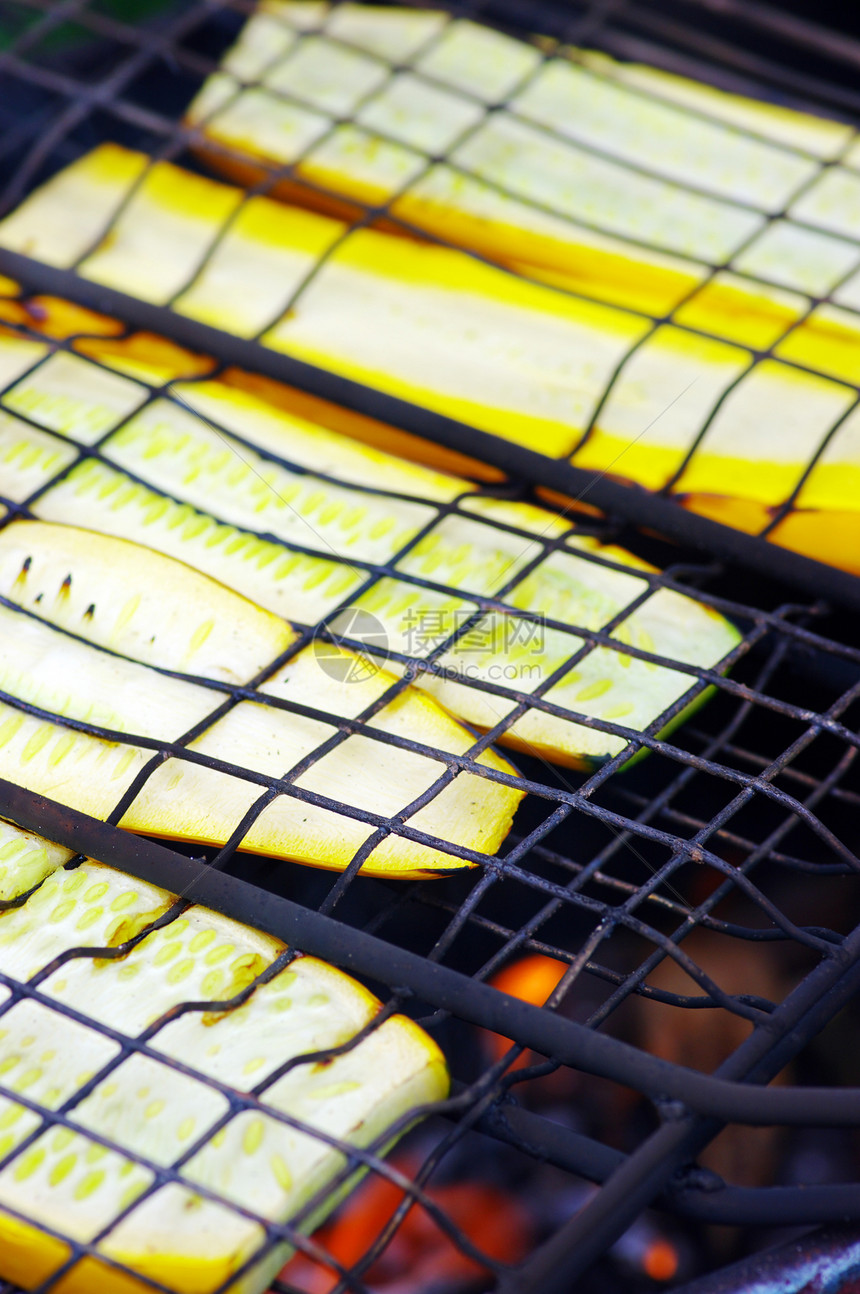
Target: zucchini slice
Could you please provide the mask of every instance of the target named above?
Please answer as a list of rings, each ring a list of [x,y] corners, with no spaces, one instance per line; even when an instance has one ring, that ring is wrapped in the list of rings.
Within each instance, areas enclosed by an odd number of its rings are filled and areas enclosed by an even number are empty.
[[[798,114],[779,114],[687,82],[580,53],[550,68],[528,111],[583,128],[594,116],[574,108],[587,85],[639,136],[643,84],[658,92],[648,106],[680,130],[685,156],[702,119],[683,104],[706,105],[721,147],[692,149],[696,166],[721,158],[711,197],[601,161],[600,176],[564,178],[565,169],[595,160],[573,140],[544,141],[522,117],[495,113],[459,160],[474,172],[435,167],[410,190],[408,218],[508,266],[512,274],[460,252],[373,229],[348,230],[345,222],[256,196],[240,205],[240,191],[106,144],[48,181],[0,224],[0,244],[67,266],[104,234],[81,273],[151,300],[175,299],[176,310],[346,376],[548,454],[657,489],[668,486],[683,505],[756,533],[801,484],[798,506],[772,540],[854,570],[858,531],[856,419],[849,411],[858,378],[857,274],[824,299],[853,264],[858,177],[842,167],[828,167],[796,207],[806,224],[767,218],[730,195],[733,186],[756,186],[768,175],[768,195],[781,190],[812,157],[833,157],[845,129]],[[458,77],[458,52],[497,36],[453,22],[439,47],[443,77]],[[560,195],[603,206],[602,228],[590,232],[568,213],[548,214],[540,206]],[[370,8],[343,19],[369,48],[393,40],[385,16]],[[290,4],[268,15],[277,24],[321,19]],[[234,102],[249,115],[247,145],[260,118],[252,88]],[[643,251],[638,220],[648,221],[660,249]],[[836,431],[807,481],[804,472],[834,427]],[[747,144],[763,151],[761,169],[744,160]],[[324,181],[338,188],[339,162],[332,156]],[[759,227],[760,231],[736,262],[730,252]],[[763,139],[753,140],[735,126],[748,118]],[[632,181],[648,180],[649,200],[636,198]],[[343,156],[360,157],[364,144],[348,139]],[[654,162],[668,165],[675,153],[667,144]],[[521,277],[521,271],[566,289],[566,293]],[[543,175],[554,188],[548,195],[533,189]],[[371,154],[389,164],[370,131]],[[521,197],[492,188],[520,183]]]
[[[576,49],[542,62],[537,48],[471,22],[406,11],[402,32],[393,33],[388,9],[345,3],[327,19],[302,0],[262,0],[217,72],[209,78],[188,110],[187,120],[202,133],[198,148],[215,168],[244,183],[271,175],[271,169],[295,165],[297,178],[276,181],[278,196],[329,211],[389,203],[395,217],[527,273],[612,302],[664,316],[707,277],[707,263],[728,260],[735,245],[762,223],[760,214],[786,206],[795,190],[814,177],[820,159],[834,160],[851,136],[844,125],[726,93],[652,68],[617,61],[593,50]],[[768,250],[768,234],[746,254],[753,270],[779,283],[854,264],[847,244],[815,236],[782,219],[776,244]],[[361,60],[337,65],[338,90],[346,101],[333,106],[325,92],[344,40],[367,53],[402,65],[368,101]],[[466,126],[479,127],[453,149],[452,164],[438,161]],[[506,105],[479,123],[481,102]],[[752,304],[757,292],[749,280],[734,279]],[[823,293],[826,285],[815,277],[808,290]],[[308,24],[320,33],[297,38]],[[721,319],[733,336],[730,310]]]
[[[77,455],[73,446],[48,432],[31,426],[19,419],[5,413],[0,415],[0,470],[2,474],[2,494],[8,502],[19,503],[30,497],[34,491],[55,477],[59,471],[73,462]]]
[[[0,379],[5,387],[24,375],[27,371],[36,365],[49,354],[51,348],[45,343],[22,337],[0,328]]]
[[[72,955],[41,980],[40,991],[58,1007],[26,998],[5,1009],[0,1020],[0,1069],[9,1094],[0,1100],[0,1277],[28,1287],[48,1279],[72,1253],[68,1242],[88,1242],[128,1210],[97,1246],[99,1255],[184,1294],[204,1294],[217,1289],[255,1255],[265,1236],[263,1225],[229,1207],[234,1203],[265,1221],[286,1222],[330,1182],[345,1162],[339,1151],[315,1132],[359,1148],[375,1141],[402,1119],[448,1094],[445,1059],[429,1036],[403,1016],[393,1016],[328,1063],[301,1062],[277,1077],[286,1062],[345,1045],[373,1021],[381,1005],[367,990],[323,961],[300,955],[279,971],[274,964],[286,950],[278,941],[197,905],[173,912],[175,896],[90,861],[50,877],[19,907],[0,914],[0,971],[23,981],[78,948],[120,950],[120,956]],[[125,1294],[148,1287],[95,1256],[86,1256],[57,1282],[61,1294]],[[291,1250],[279,1243],[229,1287],[232,1294],[260,1294]],[[98,1023],[131,1039],[168,1015],[149,1041],[157,1056],[122,1055],[118,1041],[94,1027]],[[65,1105],[70,1126],[41,1127],[40,1114],[15,1100],[18,1091],[49,1113]],[[221,1088],[247,1094],[274,1075],[258,1106],[236,1111]],[[179,1181],[158,1186],[153,1169],[169,1167],[184,1155]],[[336,1195],[302,1225],[310,1231],[334,1205]],[[225,1005],[256,984],[242,1006]],[[300,1129],[277,1120],[278,1112],[302,1122]],[[189,1002],[207,1003],[206,1010],[175,1010]],[[170,1068],[169,1059],[179,1061],[190,1073]]]
[[[80,529],[33,521],[12,523],[0,533],[0,597],[33,611],[51,624],[108,651],[147,665],[235,684],[247,683],[289,647],[297,636],[290,626],[243,598],[179,563],[166,561],[141,546]]]
[[[625,645],[688,666],[714,669],[741,638],[733,624],[707,606],[672,590],[658,587],[648,592],[647,576],[657,570],[621,548],[575,535],[526,575],[507,597],[512,606],[530,613],[529,618],[482,616],[457,648],[442,656],[443,675],[428,675],[422,684],[451,710],[478,727],[489,729],[514,707],[511,702],[468,685],[477,678],[528,694],[558,671],[560,677],[542,692],[545,700],[570,715],[585,715],[637,732],[646,728],[696,685],[696,675],[626,653]],[[505,732],[504,743],[587,771],[623,750],[629,739],[577,723],[574,718],[531,708]],[[480,508],[480,513],[550,537],[539,509],[478,498],[466,506]],[[448,536],[453,554],[474,534],[474,523],[451,520]],[[698,687],[688,707],[661,730],[664,736],[707,699],[712,689]],[[522,541],[508,534],[499,543],[510,570],[517,559],[531,555],[518,547]],[[441,560],[438,549],[423,550],[419,544],[410,555],[417,573]],[[590,646],[586,634],[620,619],[609,635],[619,646]],[[475,587],[474,569],[464,576],[462,567],[437,572],[435,578]],[[543,620],[568,622],[577,628],[568,633],[545,625]],[[599,565],[580,554],[591,554],[612,565]],[[582,653],[571,668],[563,667],[574,653]],[[645,599],[625,616],[625,609],[640,598]]]
[[[72,265],[101,228],[105,237],[78,268],[83,276],[158,303],[174,299],[175,310],[246,337],[264,334],[264,344],[488,430],[558,455],[573,449],[624,354],[649,331],[647,320],[609,306],[567,298],[546,287],[522,281],[460,253],[366,229],[347,234],[343,223],[254,196],[239,207],[241,191],[106,143],[50,180],[0,224],[0,244],[57,265]],[[322,270],[305,284],[324,251],[329,253]],[[215,248],[230,213],[236,217]],[[125,197],[131,199],[111,224]]]
[[[65,480],[53,486],[33,505],[33,511],[42,518],[125,538],[184,562],[272,612],[291,620],[313,625],[366,581],[366,570],[333,557],[291,550],[284,543],[214,517],[205,506],[201,510],[135,479],[108,463],[88,460],[74,467]]]
[[[91,445],[145,400],[146,389],[135,382],[67,351],[57,351],[20,380],[3,398],[4,407],[38,422],[41,427],[72,436],[80,443]],[[43,307],[48,317],[46,330],[53,335],[62,328],[62,319],[53,318],[59,312]],[[88,392],[85,406],[80,405],[81,390]],[[109,347],[110,343],[102,339],[101,345]],[[30,380],[38,374],[37,382]]]
[[[10,903],[39,884],[48,876],[73,858],[74,851],[59,846],[0,818],[0,903]]]
[[[479,496],[470,482],[408,463],[314,425],[220,381],[176,385],[182,406],[165,399],[148,406],[103,442],[103,461],[84,460],[33,505],[40,517],[126,537],[185,561],[283,617],[312,625],[356,591],[368,576],[364,562],[389,562],[433,515],[427,503],[414,501],[414,492],[436,504],[460,499],[460,508],[439,520],[384,577],[353,603],[379,620],[392,650],[421,659],[479,610],[470,595],[493,596],[541,555],[541,541],[558,541],[569,527],[558,516],[539,508]],[[649,567],[624,551],[579,538],[545,556],[504,596],[512,611],[490,611],[442,658],[443,674],[422,672],[415,681],[454,714],[486,730],[512,711],[515,694],[530,694],[581,650],[584,658],[550,685],[546,700],[571,712],[569,717],[531,708],[501,740],[578,768],[589,768],[624,748],[625,738],[577,722],[582,715],[641,731],[695,684],[694,676],[623,653],[624,644],[688,665],[716,668],[740,638],[731,623],[694,600],[661,588],[648,593]],[[612,636],[620,645],[589,648],[585,634],[621,616]],[[398,494],[353,489],[336,478],[341,474]],[[642,595],[649,595],[628,616],[623,609]],[[401,577],[433,582],[439,589],[422,587]],[[331,622],[348,634],[347,616]],[[595,564],[589,553],[621,567]],[[473,681],[490,683],[494,691],[481,691]]]
[[[40,718],[5,703],[0,709],[0,776],[102,818],[111,812],[153,753],[134,738],[170,744],[197,728],[190,751],[277,780],[338,732],[337,720],[356,719],[396,681],[388,672],[354,668],[358,658],[335,647],[323,661],[310,645],[272,671],[258,690],[262,696],[321,713],[322,718],[244,699],[217,717],[226,694],[205,683],[247,684],[266,666],[274,666],[296,636],[287,624],[219,584],[160,554],[114,538],[41,522],[15,522],[0,534],[0,642],[0,691],[44,713]],[[121,821],[135,831],[217,844],[226,842],[265,790],[265,784],[173,755],[153,770]],[[444,775],[443,755],[427,756],[352,732],[294,779],[297,787],[387,819],[400,813]],[[321,805],[282,794],[268,802],[243,839],[243,848],[339,871],[375,828]],[[521,791],[462,770],[408,821],[412,827],[469,850],[493,854],[506,836]],[[368,719],[369,730],[420,741],[435,751],[463,754],[475,739],[432,699],[407,687]],[[456,856],[392,833],[373,848],[364,867],[366,874],[414,877],[468,866]],[[108,731],[112,739],[62,726],[63,717]],[[491,751],[477,762],[508,774],[515,771]],[[159,670],[192,675],[172,678]]]

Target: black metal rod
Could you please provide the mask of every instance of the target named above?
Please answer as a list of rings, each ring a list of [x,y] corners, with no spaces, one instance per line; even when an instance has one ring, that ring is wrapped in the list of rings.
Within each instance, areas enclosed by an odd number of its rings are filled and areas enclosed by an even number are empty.
[[[658,531],[666,537],[846,606],[860,610],[860,578],[691,512],[670,499],[544,455],[431,410],[426,409],[217,328],[86,279],[75,272],[42,263],[20,253],[0,248],[0,272],[32,291],[65,297],[90,309],[118,317],[131,326],[160,333],[184,347],[209,354],[221,361],[286,383],[432,441],[487,462],[508,473],[574,497],[587,495],[590,503],[633,524]]]
[[[746,25],[764,32],[771,38],[781,38],[805,50],[811,50],[833,60],[847,63],[854,68],[860,68],[860,42],[846,33],[755,0],[684,0],[690,6]]]
[[[860,1089],[806,1088],[753,1088],[668,1063],[545,1009],[531,1005],[451,969],[210,867],[204,862],[183,856],[145,838],[136,836],[0,779],[0,816],[63,845],[255,927],[303,951],[317,955],[345,969],[407,991],[470,1022],[492,1030],[566,1064],[638,1089],[658,1101],[677,1100],[700,1114],[740,1123],[796,1123],[808,1126],[860,1125]],[[794,993],[815,993],[815,970]],[[837,956],[823,964],[836,973],[845,965]]]
[[[678,1215],[712,1225],[753,1226],[803,1226],[829,1222],[835,1217],[860,1221],[860,1187],[855,1182],[809,1186],[745,1188],[721,1183],[719,1179],[699,1174],[697,1184],[670,1185],[655,1205]],[[501,1103],[493,1107],[475,1124],[476,1129],[575,1175],[600,1185],[625,1162],[626,1154],[521,1106]]]
[[[713,1192],[689,1189],[677,1193],[669,1192],[661,1203],[683,1216],[711,1225],[785,1227],[823,1224],[838,1218],[860,1223],[860,1186],[854,1182],[808,1186],[748,1188],[726,1186]]]
[[[628,1224],[666,1188],[675,1173],[686,1165],[717,1134],[723,1121],[706,1115],[702,1105],[672,1101],[662,1102],[663,1126],[650,1136],[610,1177],[596,1198],[577,1213],[520,1268],[502,1280],[498,1294],[567,1294],[578,1278],[621,1235]],[[847,999],[860,985],[860,926],[844,941],[841,958],[820,962],[761,1026],[724,1062],[710,1082],[745,1079],[749,1082],[770,1081],[819,1029],[841,1009]],[[814,1088],[794,1089],[802,1100]],[[786,1089],[766,1089],[770,1097]],[[724,1122],[747,1122],[733,1117]]]
[[[852,1294],[857,1288],[857,1277],[860,1270],[860,1232],[856,1226],[834,1226],[813,1232],[789,1243],[748,1257],[738,1263],[682,1287],[676,1294],[754,1294],[802,1294],[806,1291],[825,1291],[829,1294]]]

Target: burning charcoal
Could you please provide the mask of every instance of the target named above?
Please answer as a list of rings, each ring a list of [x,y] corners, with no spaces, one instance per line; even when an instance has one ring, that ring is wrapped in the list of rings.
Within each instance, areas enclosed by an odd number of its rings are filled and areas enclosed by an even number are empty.
[[[466,1294],[486,1288],[492,1271],[458,1245],[419,1203],[412,1206],[391,1241],[362,1278],[374,1294]],[[427,1197],[442,1210],[478,1250],[482,1250],[493,1262],[509,1265],[520,1261],[529,1250],[534,1228],[529,1209],[514,1195],[482,1181],[463,1180],[427,1188]],[[405,1199],[403,1191],[380,1177],[368,1179],[334,1220],[320,1233],[319,1240],[332,1255],[348,1268],[362,1258]],[[327,1294],[337,1283],[330,1272],[299,1254],[284,1268],[283,1279],[310,1294]],[[395,1161],[405,1176],[415,1174],[416,1162]]]

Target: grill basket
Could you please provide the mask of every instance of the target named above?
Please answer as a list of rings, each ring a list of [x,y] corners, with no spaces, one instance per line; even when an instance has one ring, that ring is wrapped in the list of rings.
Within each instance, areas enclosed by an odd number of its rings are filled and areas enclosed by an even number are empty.
[[[860,647],[850,609],[860,604],[857,579],[685,511],[674,501],[558,463],[270,350],[28,258],[2,251],[7,301],[23,302],[28,322],[7,325],[25,338],[47,339],[37,292],[62,297],[120,319],[127,337],[144,328],[215,359],[216,374],[231,366],[281,380],[492,464],[504,479],[480,486],[486,495],[529,500],[540,485],[587,497],[592,510],[570,509],[571,531],[542,539],[534,567],[584,528],[660,565],[641,594],[599,632],[579,628],[580,654],[602,644],[688,675],[689,691],[642,733],[585,716],[580,722],[626,740],[625,749],[589,774],[556,769],[535,756],[518,758],[528,796],[498,859],[430,839],[409,821],[461,770],[508,782],[474,760],[530,707],[555,713],[547,678],[534,692],[470,682],[517,705],[463,757],[438,753],[440,781],[393,820],[350,806],[333,807],[375,830],[434,845],[478,866],[443,880],[390,883],[358,875],[367,846],[339,878],[237,852],[255,817],[275,794],[322,804],[325,799],[295,784],[323,748],[279,781],[227,767],[259,788],[260,799],[225,848],[193,856],[116,828],[141,778],[105,824],[0,782],[0,813],[22,827],[266,931],[369,982],[386,1006],[418,1018],[453,1059],[454,1092],[409,1144],[411,1158],[382,1159],[385,1146],[341,1147],[347,1159],[330,1195],[360,1166],[402,1193],[402,1203],[354,1262],[342,1262],[300,1232],[319,1200],[282,1226],[264,1220],[266,1250],[285,1239],[326,1267],[337,1290],[368,1291],[365,1278],[416,1202],[464,1259],[500,1294],[625,1288],[610,1255],[648,1209],[680,1233],[702,1235],[708,1226],[777,1229],[860,1219],[860,1186],[848,1170],[834,1179],[761,1185],[725,1181],[695,1160],[725,1129],[766,1128],[796,1146],[815,1129],[856,1129],[860,1121],[856,1068],[831,1058],[858,1025],[851,999],[860,980],[860,927],[856,923]],[[113,139],[202,171],[181,115],[255,6],[242,0],[162,4],[131,22],[126,6],[83,0],[6,0],[0,23],[0,196],[7,211],[44,179],[100,141]],[[761,5],[675,0],[664,5],[606,0],[563,6],[474,2],[451,10],[526,37],[530,29],[852,122],[860,118],[860,95],[851,87],[860,52],[850,41]],[[488,1255],[470,1238],[434,1183],[454,1180],[481,1148],[526,1195],[548,1173],[570,1216],[535,1221],[531,1254],[513,1265]],[[725,675],[626,646],[611,635],[635,606],[665,588],[687,592],[732,621],[742,633]],[[501,968],[529,952],[556,958],[569,968],[546,1006],[529,1006],[486,982]],[[702,1017],[733,1042],[709,1070],[694,1050],[663,1060],[647,1049],[669,1017],[674,1037],[696,1039]],[[119,418],[88,445],[6,402],[18,378],[0,393],[4,414],[66,442],[73,459],[108,461]],[[395,570],[399,552],[386,563],[360,563],[368,590],[388,577],[458,597],[459,592]],[[366,727],[374,712],[351,721],[325,714],[342,739],[355,730],[418,754],[422,743]],[[135,1039],[112,1033],[120,1062],[133,1053],[156,1054],[164,1020]],[[560,1074],[575,1083],[583,1117],[565,1115],[545,1096]],[[191,735],[170,747],[152,741],[148,774],[167,756],[225,767],[187,748]],[[6,499],[7,519],[34,514],[39,497],[72,466],[69,462],[24,499]],[[29,1103],[45,1124],[72,1128],[85,1088],[57,1112]],[[0,975],[13,1003],[35,998],[53,965],[25,984]],[[318,624],[299,625],[300,643],[344,639],[329,628],[337,609]],[[37,1288],[48,1291],[100,1242],[73,1243],[67,1266]],[[522,570],[498,594],[469,598],[483,612],[504,608]],[[266,1107],[265,1089],[246,1097],[223,1087],[232,1111]],[[667,724],[709,689],[709,704],[667,737]],[[47,338],[58,351],[84,354],[85,333]],[[433,527],[463,507],[424,499]],[[512,1040],[510,1051],[488,1054],[480,1029]],[[156,1174],[156,1185],[181,1179],[186,1156]],[[213,704],[235,706],[248,691],[224,686]],[[171,393],[142,383],[141,406]],[[28,1104],[0,1075],[0,1094]],[[409,667],[409,657],[370,648]],[[272,1289],[290,1294],[288,1273]],[[367,208],[367,224],[389,213]],[[735,964],[749,980],[737,988]]]

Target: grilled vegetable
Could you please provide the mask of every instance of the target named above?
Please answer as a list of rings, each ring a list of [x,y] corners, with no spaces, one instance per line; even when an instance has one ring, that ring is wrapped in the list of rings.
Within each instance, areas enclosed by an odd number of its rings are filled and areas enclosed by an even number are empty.
[[[363,229],[342,240],[343,224],[257,196],[242,203],[242,192],[112,145],[103,145],[50,180],[0,225],[0,244],[58,265],[72,265],[94,241],[99,245],[78,267],[84,276],[152,301],[174,300],[177,311],[247,337],[265,330],[264,344],[495,432],[560,455],[575,445],[603,389],[626,350],[648,330],[644,320],[607,306],[571,300],[545,287],[527,283],[456,252]],[[283,313],[325,251],[329,259],[287,314]],[[202,262],[229,218],[232,222],[210,257]]]
[[[593,51],[565,49],[561,56],[542,60],[539,49],[468,21],[451,21],[443,14],[408,10],[394,19],[386,7],[344,4],[328,15],[301,0],[264,0],[191,106],[187,118],[202,131],[202,146],[212,164],[245,181],[290,164],[304,184],[279,180],[282,195],[322,207],[351,200],[376,206],[388,202],[395,216],[542,277],[662,315],[707,276],[706,264],[724,261],[764,223],[755,210],[779,211],[816,172],[819,159],[834,159],[851,137],[847,126],[735,96],[647,67],[621,63]],[[789,226],[783,237],[783,261],[839,260],[845,249],[831,240],[814,240]],[[768,243],[747,255],[755,274]],[[484,105],[502,103],[503,108],[488,114]],[[628,269],[641,266],[632,283]]]
[[[759,530],[790,495],[830,430],[837,428],[801,489],[795,514],[774,533],[775,540],[856,569],[860,538],[857,483],[859,415],[849,412],[859,371],[856,314],[826,303],[805,316],[812,300],[781,283],[760,282],[728,270],[710,277],[694,292],[696,279],[667,273],[663,255],[627,251],[598,273],[617,285],[598,302],[519,279],[456,251],[368,229],[352,231],[336,220],[241,192],[107,144],[48,182],[0,225],[0,243],[66,266],[96,244],[79,266],[84,275],[159,302],[176,296],[175,309],[244,336],[262,333],[264,344],[549,454],[572,455],[578,465],[673,491],[686,505],[748,530]],[[822,272],[833,235],[811,237],[786,223],[793,257],[813,256],[809,274]],[[677,305],[671,323],[653,324],[631,286],[641,281],[660,298],[646,307],[659,315]],[[587,265],[604,264],[584,243]],[[757,359],[752,348],[773,350],[774,358]],[[838,298],[852,304],[848,284]]]
[[[197,382],[175,388],[178,400],[155,400],[104,441],[101,461],[88,458],[33,503],[40,516],[125,537],[181,559],[289,620],[314,624],[366,582],[365,562],[388,563],[433,516],[431,506],[461,498],[463,513],[446,517],[396,565],[399,572],[450,587],[446,594],[412,585],[401,578],[380,581],[357,602],[381,622],[391,647],[422,658],[477,610],[468,594],[494,594],[540,554],[535,537],[551,540],[566,529],[550,512],[469,497],[476,489],[463,478],[417,467],[305,420],[224,382]],[[511,691],[532,692],[584,646],[582,639],[496,610],[487,614],[444,659],[446,678],[424,673],[417,679],[450,709],[482,727],[493,727],[511,708]],[[589,541],[573,540],[539,564],[506,598],[513,608],[584,629],[599,629],[647,588],[648,568],[618,549],[601,550]],[[605,647],[588,653],[547,694],[552,704],[637,730],[651,722],[691,686],[690,677]],[[617,641],[696,665],[715,666],[737,641],[735,629],[688,598],[658,590],[613,631]],[[84,363],[57,378],[55,355],[12,388],[5,402],[50,426],[105,427],[106,406],[98,368]],[[625,740],[532,708],[505,740],[576,766],[586,766],[621,750]],[[128,381],[114,399],[115,421],[142,401],[144,390]],[[55,473],[53,459],[33,466],[28,484],[44,487]],[[620,572],[576,557],[583,546],[626,569]],[[89,343],[94,358],[114,362],[113,343]],[[13,432],[26,455],[32,429],[22,421]],[[9,494],[16,479],[0,461],[0,491]],[[486,679],[496,691],[480,692],[467,679]],[[64,462],[70,446],[49,436]],[[482,518],[517,528],[518,534],[486,524]],[[271,386],[273,400],[289,394]],[[146,361],[138,346],[134,363]]]
[[[364,1147],[424,1105],[444,1098],[449,1088],[444,1058],[428,1036],[404,1016],[391,1017],[342,1054],[324,1063],[301,1062],[277,1077],[286,1062],[348,1044],[377,1015],[381,1004],[359,984],[315,958],[299,956],[281,970],[274,964],[287,950],[275,940],[199,906],[177,909],[174,896],[97,863],[51,875],[20,907],[0,913],[0,971],[24,981],[74,949],[91,949],[63,961],[40,982],[40,991],[59,1009],[25,998],[5,1010],[0,1021],[0,1063],[4,1085],[45,1110],[50,1124],[42,1131],[40,1113],[8,1096],[0,1102],[0,1233],[0,1277],[28,1287],[46,1280],[72,1255],[67,1241],[89,1242],[110,1227],[96,1248],[101,1256],[184,1294],[206,1294],[219,1288],[263,1246],[263,1226],[230,1207],[234,1203],[264,1221],[286,1222],[330,1183],[343,1164],[342,1154],[314,1133]],[[89,1255],[58,1281],[63,1294],[126,1294],[149,1286]],[[173,1010],[174,1015],[150,1037],[150,1048],[192,1070],[180,1073],[158,1058],[133,1053],[122,1059],[119,1043],[95,1027],[100,1024],[132,1039]],[[263,1291],[290,1251],[279,1243],[229,1287],[236,1294]],[[224,1092],[248,1093],[271,1078],[257,1105],[237,1113]],[[181,1181],[158,1185],[153,1169],[169,1167],[182,1157]],[[270,976],[241,1005],[221,1007],[255,984],[266,971]],[[311,1230],[335,1202],[328,1198],[302,1229]],[[50,1127],[51,1113],[63,1106],[67,1124]],[[207,1010],[174,1011],[188,1002],[207,1002]],[[276,1119],[277,1112],[302,1121],[300,1130]]]
[[[0,820],[0,902],[10,902],[41,883],[46,877],[69,861],[75,855],[72,851],[47,841],[4,820]]]
[[[617,547],[603,548],[582,537],[569,540],[517,582],[517,574],[541,556],[540,542],[564,536],[567,523],[542,509],[478,497],[471,482],[409,464],[298,418],[224,382],[198,382],[174,388],[183,405],[164,399],[150,404],[104,441],[101,460],[85,459],[32,505],[41,517],[122,536],[181,559],[279,615],[311,625],[346,601],[367,579],[366,562],[394,563],[398,578],[383,578],[352,603],[375,616],[393,650],[423,659],[478,610],[470,594],[492,595],[515,580],[506,598],[512,611],[488,611],[442,659],[443,674],[424,672],[415,680],[455,714],[488,730],[513,708],[512,693],[532,693],[559,671],[546,700],[571,712],[570,718],[531,708],[502,740],[582,768],[623,750],[625,738],[585,726],[572,717],[586,715],[640,731],[689,690],[693,677],[623,652],[624,644],[694,666],[716,667],[739,639],[732,625],[700,604],[668,590],[656,590],[627,616],[623,609],[648,591],[649,567]],[[446,504],[460,497],[463,509],[442,519],[399,561],[396,555],[434,515],[427,501]],[[589,649],[585,638],[541,623],[548,619],[581,631],[598,630],[620,615],[611,637],[620,644]],[[78,417],[88,416],[86,383],[75,389]],[[28,401],[38,404],[39,370],[27,378]],[[407,582],[409,576],[440,585],[439,591]],[[563,663],[580,650],[585,655],[567,672]],[[348,634],[349,616],[340,616],[332,625]],[[621,570],[587,560],[582,553],[593,553]],[[469,680],[487,681],[495,691],[482,692]]]
[[[274,666],[297,637],[284,622],[186,567],[148,549],[96,534],[37,522],[17,522],[0,532],[0,591],[10,604],[0,607],[0,690],[41,714],[0,706],[0,775],[99,817],[107,816],[145,768],[154,746],[188,740],[189,751],[236,767],[236,773],[183,759],[179,751],[151,771],[122,817],[122,825],[136,831],[220,844],[227,841],[265,790],[266,779],[279,779],[339,732],[332,722],[302,714],[302,708],[354,719],[380,699],[395,679],[383,671],[349,669],[356,659],[334,647],[323,668],[312,647],[305,647],[267,675],[258,692],[274,706],[243,699],[223,713],[224,694],[205,683],[249,684],[263,668]],[[356,733],[335,744],[294,779],[296,786],[386,819],[401,812],[445,773],[444,763]],[[328,808],[281,793],[267,802],[242,838],[242,848],[338,870],[344,867],[375,828]],[[493,853],[504,839],[521,792],[464,770],[408,821],[413,827],[465,848]],[[371,731],[407,736],[439,751],[465,752],[474,739],[429,698],[408,688],[366,720]],[[373,848],[363,869],[370,874],[410,877],[464,866],[457,857],[392,833]],[[489,752],[478,761],[489,768],[514,771]],[[96,735],[64,726],[63,719],[97,727]],[[158,670],[178,671],[194,677],[170,677]],[[243,769],[264,781],[243,780]]]
[[[752,533],[761,532],[798,484],[828,433],[849,409],[860,373],[856,239],[860,187],[850,143],[850,129],[840,123],[732,94],[644,65],[619,62],[593,50],[567,49],[541,63],[535,48],[478,25],[437,13],[343,4],[329,14],[305,0],[262,0],[217,73],[209,78],[188,112],[209,163],[243,182],[272,178],[272,168],[291,165],[296,179],[275,181],[275,194],[340,216],[387,203],[394,217],[527,275],[657,319],[673,316],[624,368],[591,436],[574,450],[576,464],[660,488],[669,483],[686,507]],[[839,428],[788,518],[769,536],[773,541],[860,573],[858,419]],[[738,380],[678,481],[673,481],[720,396]],[[376,86],[367,84],[378,59],[399,67]],[[765,358],[744,375],[754,352],[774,348],[778,362]],[[480,119],[483,101],[507,105]],[[499,433],[525,439],[520,429],[496,426]],[[434,160],[450,149],[450,163]]]

